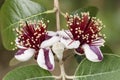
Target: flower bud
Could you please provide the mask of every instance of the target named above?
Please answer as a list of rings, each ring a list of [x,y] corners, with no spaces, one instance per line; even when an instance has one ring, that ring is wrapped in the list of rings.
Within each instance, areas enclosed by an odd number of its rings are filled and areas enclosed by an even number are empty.
[[[57,42],[53,44],[52,49],[53,51],[56,55],[59,60],[62,60],[63,56],[64,49],[64,45],[60,42]]]

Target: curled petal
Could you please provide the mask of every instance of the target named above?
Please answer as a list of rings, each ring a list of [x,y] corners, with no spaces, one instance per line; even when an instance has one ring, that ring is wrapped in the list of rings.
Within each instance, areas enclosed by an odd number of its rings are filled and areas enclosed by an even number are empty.
[[[95,41],[93,41],[91,45],[96,46],[104,46],[105,40],[101,38]]]
[[[100,51],[99,46],[89,46],[88,44],[84,44],[82,47],[84,50],[85,55],[87,59],[94,62],[98,62],[102,61],[103,57],[101,50]]]
[[[34,49],[28,48],[30,49],[23,49],[17,50],[19,51],[15,54],[15,58],[20,61],[26,61],[30,59],[34,54],[36,51]]]
[[[48,49],[42,48],[44,49],[40,49],[38,54],[37,61],[37,62],[41,68],[51,71],[54,69],[54,57],[52,51],[49,49]]]
[[[47,31],[48,35],[51,36],[56,36],[56,32],[51,31]]]
[[[52,50],[56,55],[59,60],[62,60],[63,56],[64,49],[64,45],[60,42],[58,42],[54,44],[53,43]]]
[[[80,42],[76,40],[77,41],[75,41],[71,39],[69,39],[61,38],[60,42],[61,40],[61,44],[62,42],[66,48],[69,49],[78,48],[80,44]]]
[[[68,30],[64,30],[60,31],[57,31],[57,33],[60,37],[69,38],[73,38],[71,32]]]
[[[43,48],[45,48],[51,46],[55,43],[59,41],[61,39],[59,37],[55,36],[54,36],[49,39],[42,42],[40,47]]]
[[[27,49],[26,47],[20,45],[19,41],[18,43],[18,38],[16,38],[15,41],[16,45],[18,48]]]

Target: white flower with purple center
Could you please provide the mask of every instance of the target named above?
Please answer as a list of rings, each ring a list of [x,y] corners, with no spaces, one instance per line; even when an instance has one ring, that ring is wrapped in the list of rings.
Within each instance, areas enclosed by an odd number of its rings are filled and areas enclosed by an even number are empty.
[[[59,60],[62,60],[63,52],[64,52],[64,48],[70,49],[74,48],[74,49],[78,47],[80,44],[80,42],[76,40],[77,41],[73,41],[65,32],[66,31],[59,31],[55,32],[51,31],[46,31],[46,24],[41,21],[37,21],[39,22],[32,23],[28,22],[22,23],[20,27],[18,28],[16,28],[17,36],[16,41],[15,39],[16,45],[19,49],[17,53],[15,54],[15,58],[20,61],[25,61],[29,60],[34,54],[34,57],[37,61],[38,65],[43,68],[50,71],[54,70],[54,57],[53,52],[55,53]],[[72,42],[71,44],[67,45],[67,43],[69,43]]]
[[[89,12],[83,12],[79,17],[78,14],[72,15],[68,15],[67,13],[66,17],[67,21],[67,25],[69,29],[70,32],[72,32],[68,35],[72,35],[74,41],[76,41],[76,40],[80,42],[80,43],[79,47],[75,49],[75,52],[79,55],[85,54],[86,58],[91,61],[96,62],[98,62],[102,60],[103,59],[103,55],[100,49],[100,46],[103,46],[105,41],[104,42],[103,36],[105,36],[100,33],[100,32],[104,26],[100,20],[98,19],[95,18],[97,17],[91,17],[89,16]]]

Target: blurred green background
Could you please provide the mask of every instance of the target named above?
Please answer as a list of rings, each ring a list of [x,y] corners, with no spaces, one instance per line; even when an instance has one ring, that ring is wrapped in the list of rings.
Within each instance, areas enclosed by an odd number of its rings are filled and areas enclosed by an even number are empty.
[[[101,19],[106,26],[107,27],[103,29],[103,33],[106,34],[106,42],[105,44],[109,46],[112,50],[114,53],[119,54],[120,54],[120,0],[59,0],[60,2],[60,7],[62,11],[66,13],[67,12],[69,13],[75,10],[83,7],[91,6],[95,6],[100,9],[99,10],[97,17]],[[1,37],[0,35],[0,76],[1,80],[3,75],[4,77],[4,74],[13,68],[13,67],[9,67],[9,62],[12,58],[14,55],[15,51],[8,51],[5,49],[4,48],[2,44]],[[46,8],[47,9],[52,9],[53,7],[53,0],[34,0],[32,1],[41,2]],[[54,14],[51,14],[47,15],[47,17],[50,21],[49,26],[50,24],[49,30],[55,30],[55,16]],[[64,17],[61,16],[61,28],[65,28],[66,27],[66,23],[65,22]],[[0,9],[4,3],[4,0],[0,0]],[[13,66],[15,67],[17,66]]]

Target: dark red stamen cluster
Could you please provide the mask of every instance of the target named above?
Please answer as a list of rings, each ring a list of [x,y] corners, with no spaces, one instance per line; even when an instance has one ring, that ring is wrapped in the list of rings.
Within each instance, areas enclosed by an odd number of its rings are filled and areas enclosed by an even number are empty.
[[[17,35],[18,37],[18,41],[19,45],[27,48],[32,48],[36,50],[36,51],[39,50],[39,49],[41,42],[45,40],[46,32],[46,25],[41,21],[37,21],[39,22],[33,22],[35,23],[28,22],[22,23],[20,28],[16,28]]]
[[[67,14],[66,18],[67,16],[67,22],[69,29],[73,36],[74,40],[79,40],[81,44],[80,45],[86,44],[84,43],[90,44],[94,41],[100,39],[100,37],[104,36],[101,34],[100,33],[101,29],[104,27],[102,23],[99,19],[96,19],[96,17],[91,17],[89,16],[89,12],[83,12],[85,13],[81,13],[81,17],[77,14],[73,16],[74,15],[69,15]]]

